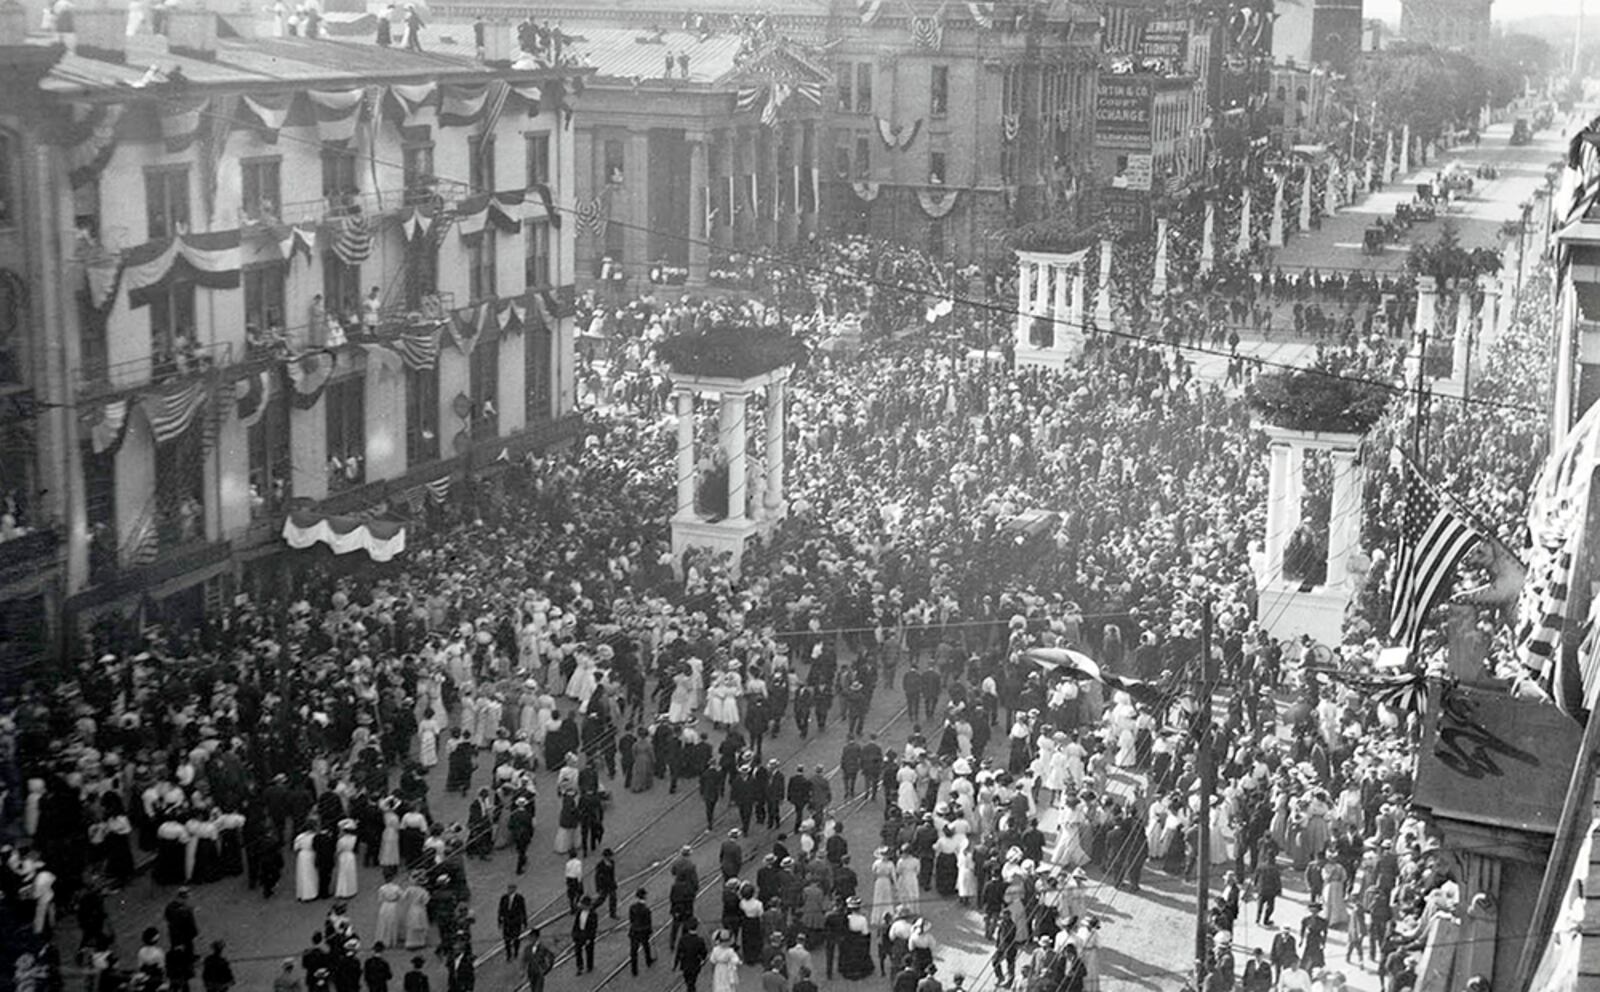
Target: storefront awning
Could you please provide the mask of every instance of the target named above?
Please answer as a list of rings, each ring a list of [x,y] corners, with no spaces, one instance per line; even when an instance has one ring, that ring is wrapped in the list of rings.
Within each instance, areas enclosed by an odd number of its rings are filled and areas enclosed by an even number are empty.
[[[404,524],[389,521],[365,520],[356,517],[330,516],[312,513],[292,513],[286,517],[282,532],[283,538],[291,548],[306,549],[320,543],[325,544],[336,554],[345,554],[363,550],[373,561],[386,562],[405,551],[406,531]]]

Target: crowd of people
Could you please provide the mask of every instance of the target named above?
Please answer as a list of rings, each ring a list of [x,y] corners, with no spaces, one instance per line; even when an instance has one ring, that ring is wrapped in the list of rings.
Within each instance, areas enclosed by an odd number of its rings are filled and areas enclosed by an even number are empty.
[[[1403,992],[1432,917],[1462,911],[1461,881],[1407,810],[1411,756],[1407,717],[1302,672],[1308,644],[1271,639],[1257,615],[1247,555],[1260,526],[1264,454],[1240,391],[1197,377],[1185,346],[1251,320],[1263,335],[1286,308],[1295,329],[1382,370],[1397,368],[1389,322],[1404,321],[1406,287],[1376,277],[1223,266],[1141,316],[1133,277],[1117,277],[1126,330],[1095,336],[1081,366],[1054,373],[971,365],[964,327],[992,316],[961,305],[929,321],[926,287],[951,281],[918,253],[853,241],[809,247],[791,263],[768,262],[740,295],[585,305],[590,352],[581,385],[591,410],[582,445],[518,465],[497,483],[471,487],[399,563],[370,572],[307,573],[285,600],[246,597],[197,628],[104,623],[86,637],[70,673],[29,683],[2,703],[5,816],[16,823],[0,875],[24,975],[61,964],[57,918],[70,912],[99,988],[226,987],[224,947],[200,962],[193,890],[241,876],[252,891],[317,904],[316,946],[285,968],[279,990],[375,987],[357,933],[417,955],[403,987],[422,992],[441,967],[452,991],[472,988],[471,863],[506,847],[527,867],[538,809],[551,810],[550,855],[564,862],[578,971],[593,967],[594,919],[620,899],[605,824],[609,804],[692,781],[712,824],[719,803],[738,808],[740,826],[724,845],[721,917],[696,920],[697,868],[688,854],[673,865],[670,950],[690,989],[707,966],[716,992],[737,988],[739,964],[777,973],[793,992],[827,979],[888,975],[896,992],[930,992],[941,946],[922,909],[931,897],[953,898],[982,915],[996,982],[1032,992],[1094,992],[1100,980],[1100,927],[1089,894],[1140,889],[1147,860],[1183,878],[1196,870],[1198,751],[1211,748],[1222,786],[1209,828],[1212,862],[1225,868],[1206,992],[1286,987],[1328,969],[1327,933],[1343,932],[1347,961],[1381,969],[1389,992]],[[676,509],[667,379],[650,346],[664,336],[726,322],[785,327],[816,345],[849,314],[870,315],[879,339],[858,356],[814,350],[788,390],[789,516],[732,571],[725,559],[670,556],[666,522]],[[1488,490],[1508,514],[1532,466],[1525,425],[1466,409],[1443,415],[1438,459],[1467,467],[1450,485]],[[883,824],[871,859],[851,851],[823,769],[785,774],[764,750],[790,722],[800,736],[845,721],[844,797],[860,792]],[[105,896],[144,870],[173,894],[165,933],[147,931],[135,956],[119,948]],[[1240,913],[1271,925],[1285,870],[1304,877],[1314,909],[1262,962],[1233,960]],[[1209,735],[1177,680],[1196,659],[1208,608],[1227,687],[1224,732]],[[499,924],[535,992],[557,957],[507,892]],[[913,729],[902,748],[877,741],[864,724],[876,693],[902,693]],[[1066,647],[1093,654],[1102,678],[1063,677],[1035,663],[1028,650]],[[345,906],[369,881],[378,868],[380,913],[369,930]],[[650,964],[651,903],[628,906],[630,939]],[[1490,373],[1510,379],[1533,350],[1505,341]],[[441,792],[473,797],[461,823],[437,815]],[[753,827],[773,833],[773,847],[750,872]],[[1360,666],[1376,645],[1329,645]],[[909,322],[933,333],[900,341],[890,331]]]

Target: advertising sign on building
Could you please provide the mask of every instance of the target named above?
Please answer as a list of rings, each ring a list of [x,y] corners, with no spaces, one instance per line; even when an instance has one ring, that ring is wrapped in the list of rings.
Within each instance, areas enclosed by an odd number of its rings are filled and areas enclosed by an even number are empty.
[[[1100,148],[1142,151],[1150,151],[1153,95],[1153,81],[1150,77],[1122,76],[1102,74],[1097,83],[1096,118],[1096,143]]]
[[[1125,189],[1134,190],[1149,192],[1152,188],[1153,172],[1153,155],[1149,153],[1135,153],[1127,155],[1127,167],[1124,174],[1126,180]]]
[[[1149,229],[1150,198],[1148,194],[1128,189],[1109,188],[1102,191],[1105,220],[1122,233],[1138,233]]]
[[[1175,67],[1182,67],[1186,63],[1189,32],[1189,21],[1180,20],[1155,20],[1148,23],[1139,44],[1138,56],[1165,60]]]

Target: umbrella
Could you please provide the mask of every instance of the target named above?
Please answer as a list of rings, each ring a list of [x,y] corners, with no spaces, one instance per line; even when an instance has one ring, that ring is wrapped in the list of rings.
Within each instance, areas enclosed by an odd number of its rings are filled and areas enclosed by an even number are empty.
[[[1080,652],[1063,648],[1033,648],[1024,652],[1024,658],[1048,668],[1059,670],[1076,678],[1100,681],[1102,677],[1098,664],[1088,656]]]
[[[1137,678],[1105,673],[1101,680],[1110,690],[1126,692],[1133,701],[1149,706],[1161,705],[1178,691],[1175,686],[1142,680]]]

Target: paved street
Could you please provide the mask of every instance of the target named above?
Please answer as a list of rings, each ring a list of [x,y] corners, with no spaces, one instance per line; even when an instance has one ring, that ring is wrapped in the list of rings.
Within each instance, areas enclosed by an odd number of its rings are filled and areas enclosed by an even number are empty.
[[[1478,147],[1467,145],[1440,154],[1424,166],[1415,164],[1411,174],[1384,188],[1383,192],[1362,196],[1357,204],[1341,209],[1336,217],[1324,219],[1320,228],[1307,235],[1290,235],[1285,246],[1274,253],[1274,262],[1290,272],[1309,268],[1393,271],[1403,267],[1410,244],[1435,239],[1446,217],[1457,223],[1464,247],[1497,247],[1499,225],[1520,216],[1519,204],[1532,198],[1534,190],[1542,185],[1546,168],[1564,155],[1558,127],[1542,129],[1528,146],[1512,146],[1509,142],[1512,125],[1508,121],[1486,129]],[[1397,206],[1415,197],[1416,184],[1427,181],[1454,162],[1460,162],[1471,174],[1484,163],[1498,169],[1497,180],[1476,179],[1474,189],[1465,199],[1452,202],[1449,214],[1441,211],[1438,220],[1414,225],[1400,244],[1388,244],[1382,255],[1365,255],[1362,250],[1364,231],[1378,220],[1393,217]]]

